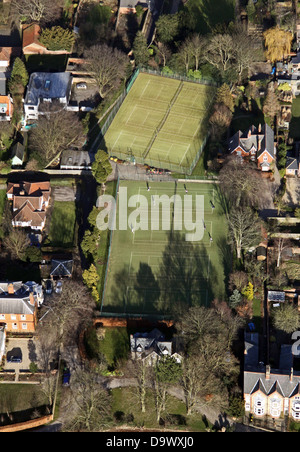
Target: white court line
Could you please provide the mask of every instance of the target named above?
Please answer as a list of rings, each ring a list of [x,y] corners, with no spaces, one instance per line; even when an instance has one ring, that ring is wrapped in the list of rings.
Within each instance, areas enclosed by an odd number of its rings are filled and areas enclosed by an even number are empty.
[[[147,89],[150,82],[150,81],[149,79],[143,90],[139,97],[139,99],[141,99],[146,89]]]
[[[119,133],[119,134],[112,147],[113,150],[116,144],[119,140],[121,133],[122,135],[122,129]]]
[[[180,166],[185,157],[190,148],[190,144],[189,144],[180,162]]]
[[[134,104],[131,110],[131,112],[128,118],[127,119],[125,124],[128,125],[129,122],[131,117],[135,110],[136,106]]]

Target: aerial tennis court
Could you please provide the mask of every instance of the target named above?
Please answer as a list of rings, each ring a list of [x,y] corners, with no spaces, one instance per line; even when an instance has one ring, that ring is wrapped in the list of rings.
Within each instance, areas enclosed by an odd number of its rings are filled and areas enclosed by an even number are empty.
[[[137,205],[121,209],[119,205],[120,193],[117,205],[116,228],[112,233],[110,253],[101,309],[103,313],[159,315],[168,314],[177,303],[209,306],[214,298],[222,298],[225,293],[225,277],[226,269],[224,265],[226,245],[226,222],[219,199],[218,187],[214,184],[171,182],[148,182],[124,181],[120,181],[119,190],[126,188],[128,199],[134,195]],[[180,199],[184,200],[187,193],[192,200],[196,200],[196,195],[203,195],[204,218],[201,240],[194,242],[185,240],[185,234],[191,232],[174,212],[176,202]],[[153,201],[164,195],[170,198],[174,194],[178,195],[175,204],[171,203],[170,216],[160,209],[158,223],[150,225],[153,218]],[[196,218],[196,205],[192,203],[186,209],[187,215]],[[121,215],[125,215],[128,227],[122,230],[119,229]],[[199,228],[201,232],[202,219]]]
[[[192,165],[207,136],[207,121],[214,99],[215,87],[208,85],[189,82],[140,72],[113,120],[104,137],[102,144],[111,156],[116,156],[120,158],[134,157],[138,163],[164,168],[190,171]]]

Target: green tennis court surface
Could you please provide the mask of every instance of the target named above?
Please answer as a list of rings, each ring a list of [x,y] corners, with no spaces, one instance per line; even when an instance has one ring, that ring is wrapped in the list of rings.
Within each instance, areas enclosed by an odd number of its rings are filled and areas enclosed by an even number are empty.
[[[230,255],[226,242],[227,231],[225,218],[219,198],[219,190],[216,184],[194,183],[168,182],[149,182],[149,192],[146,182],[137,181],[120,181],[117,207],[116,228],[113,232],[105,287],[102,302],[102,312],[110,313],[143,314],[151,315],[172,313],[177,306],[209,305],[214,298],[223,299],[225,292],[224,282],[230,261]],[[178,216],[171,215],[176,211],[171,202],[170,219],[160,211],[159,222],[155,229],[150,225],[153,214],[153,200],[158,196],[166,195],[170,197],[176,194],[184,201],[187,194],[192,202],[183,215],[183,221],[187,216],[196,219],[196,195],[203,195],[204,217],[201,221],[203,236],[200,241],[185,241],[185,234],[191,232],[182,220],[182,231],[179,230]],[[127,198],[130,199],[134,194],[137,204],[120,209],[119,201],[121,197],[120,192],[127,188]],[[128,227],[122,230],[118,227],[121,215],[125,215]]]
[[[108,150],[109,156],[116,156],[123,159],[134,157],[137,163],[147,164],[156,167],[169,169],[190,171],[199,151],[206,139],[207,131],[207,121],[214,98],[215,88],[211,86],[177,80],[150,74],[140,73],[112,122],[105,135],[101,146]]]

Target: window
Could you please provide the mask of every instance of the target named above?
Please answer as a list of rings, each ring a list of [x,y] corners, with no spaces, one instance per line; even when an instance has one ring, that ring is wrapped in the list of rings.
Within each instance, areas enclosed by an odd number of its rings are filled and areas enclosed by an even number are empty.
[[[23,330],[27,330],[27,323],[22,323],[22,328]]]
[[[16,320],[16,315],[12,314],[11,315],[11,320]]]
[[[5,319],[5,314],[0,314],[0,319]]]
[[[17,323],[13,323],[12,326],[13,329],[18,329],[18,327]]]
[[[266,156],[265,154],[263,158],[264,162],[267,162],[268,160],[267,154]]]
[[[21,320],[26,320],[26,315],[22,314],[21,316]]]
[[[255,399],[254,406],[254,413],[257,415],[263,415],[264,413],[264,401],[259,397]]]

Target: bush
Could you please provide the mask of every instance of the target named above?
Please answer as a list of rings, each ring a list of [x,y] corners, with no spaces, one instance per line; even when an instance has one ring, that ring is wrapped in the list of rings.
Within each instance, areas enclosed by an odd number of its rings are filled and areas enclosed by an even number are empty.
[[[55,26],[49,29],[43,29],[41,32],[39,41],[49,50],[55,51],[62,50],[71,51],[73,45],[75,40],[74,34],[69,30],[63,28],[59,26]]]

